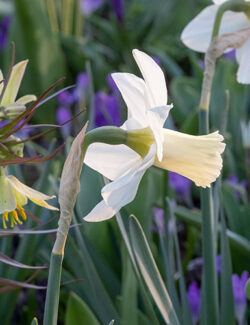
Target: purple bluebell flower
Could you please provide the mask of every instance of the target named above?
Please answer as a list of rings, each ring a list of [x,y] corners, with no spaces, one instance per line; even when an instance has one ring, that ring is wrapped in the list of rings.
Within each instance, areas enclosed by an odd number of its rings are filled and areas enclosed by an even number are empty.
[[[238,177],[234,175],[230,175],[227,179],[228,182],[233,186],[235,186],[235,190],[232,192],[235,198],[240,198],[241,189],[244,190],[246,189],[247,184],[246,180],[239,181]]]
[[[58,108],[56,112],[56,118],[58,123],[61,124],[62,124],[67,121],[71,119],[72,115],[71,111],[69,107],[62,106]],[[66,123],[61,129],[62,134],[66,137],[70,135],[71,128],[71,124],[70,123]]]
[[[221,273],[221,255],[217,255],[216,258],[216,266],[217,274],[220,275]]]
[[[68,91],[66,90],[62,92],[57,96],[58,101],[61,107],[62,106],[67,107],[72,105],[74,102],[75,100],[73,95],[72,97],[72,94]]]
[[[90,15],[95,11],[97,10],[103,5],[104,1],[105,0],[81,0],[81,9],[83,14],[86,15]]]
[[[117,97],[112,94],[107,94],[104,92],[100,91],[95,94],[95,122],[94,120],[95,127],[98,127],[108,125],[112,125],[119,126],[121,121],[120,110],[120,104],[117,98]]]
[[[245,292],[245,286],[249,277],[248,271],[244,271],[240,277],[236,274],[232,274],[232,282],[234,299],[235,309],[235,316],[237,320],[240,325],[243,324],[244,319],[245,315],[247,302],[247,298]]]
[[[108,77],[106,78],[109,88],[113,94],[120,94],[119,90],[117,86],[112,77],[112,73],[110,73],[106,76]]]
[[[192,206],[191,191],[191,180],[190,180],[183,176],[173,172],[169,172],[169,184],[174,190],[178,198],[184,201],[185,201],[188,206]]]
[[[111,0],[111,3],[113,7],[114,12],[118,21],[121,22],[123,21],[124,15],[124,0]]]
[[[165,233],[164,213],[164,210],[160,208],[156,207],[153,209],[154,213],[154,218],[156,226],[152,229],[161,234],[163,234]]]
[[[234,49],[231,50],[223,54],[223,56],[229,59],[229,61],[235,61],[236,57],[236,50]]]
[[[75,93],[76,99],[78,101],[86,101],[87,93],[86,93],[88,85],[89,85],[89,78],[86,72],[80,72],[77,77]]]
[[[9,28],[11,20],[11,18],[9,17],[5,17],[1,20],[0,25],[0,46],[1,48],[5,48],[6,46],[8,35]]]
[[[155,56],[152,57],[155,62],[160,66],[161,64],[161,62],[159,58]]]
[[[192,316],[193,323],[196,324],[199,320],[200,314],[201,296],[200,289],[197,283],[198,282],[191,282],[189,286],[187,292],[188,301],[189,303]]]

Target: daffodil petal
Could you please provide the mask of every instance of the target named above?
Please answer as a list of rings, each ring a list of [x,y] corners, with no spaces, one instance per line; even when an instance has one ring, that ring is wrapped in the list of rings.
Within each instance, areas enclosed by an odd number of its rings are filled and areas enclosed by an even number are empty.
[[[184,29],[181,35],[181,39],[186,46],[196,51],[201,52],[206,52],[210,42],[212,34],[212,31],[216,14],[219,7],[218,5],[212,5],[207,7],[198,14]],[[243,28],[249,27],[250,23],[247,17],[244,13],[228,11],[223,14],[220,29],[219,35],[220,34],[230,33]]]
[[[111,207],[115,210],[119,207],[124,206],[129,203],[133,200],[135,196],[140,182],[144,174],[149,167],[154,163],[155,155],[156,148],[154,143],[150,148],[148,153],[144,159],[136,166],[133,169],[114,181],[106,185],[102,190],[102,196],[107,205]]]
[[[229,0],[213,0],[214,3],[218,5],[219,5]]]
[[[20,103],[24,105],[28,103],[36,100],[38,98],[34,95],[27,95],[20,97],[17,101],[17,103]]]
[[[17,206],[17,204],[14,193],[13,189],[6,176],[0,176],[0,194],[1,192],[0,199],[0,214],[2,214],[2,213],[15,210]]]
[[[11,175],[7,176],[9,181],[11,184],[17,191],[26,196],[30,199],[39,200],[48,200],[56,197],[54,196],[49,196],[44,194],[29,187],[22,183],[15,177]]]
[[[164,129],[164,140],[163,159],[160,163],[157,159],[155,165],[162,168],[175,172],[188,178],[195,182],[196,186],[210,187],[210,184],[216,180],[220,173],[222,166],[222,160],[221,155],[226,145],[222,142],[224,137],[217,132],[201,136],[193,136],[170,130]]]
[[[129,120],[128,118],[120,128],[124,130],[127,130],[140,129],[146,126],[142,126],[142,124],[137,120],[133,118],[129,118]]]
[[[48,209],[58,211],[59,209],[51,205],[50,205],[45,201],[41,199],[37,199],[33,197],[28,197],[31,201],[40,206]]]
[[[140,121],[141,127],[147,127],[146,118],[145,93],[146,89],[145,82],[140,78],[132,74],[128,73],[112,73],[112,77],[121,93],[124,100],[128,108],[128,119],[133,118],[138,121]]]
[[[167,89],[166,84],[165,77],[163,72],[159,66],[150,56],[145,53],[135,49],[133,51],[133,55],[140,70],[146,83],[147,91],[149,97],[150,103],[150,107],[162,106],[167,104]]]
[[[240,83],[245,84],[249,84],[250,82],[250,38],[249,39],[241,48],[237,49],[236,54],[236,58],[239,64],[239,67],[237,73],[237,81]]]
[[[142,160],[139,154],[134,151],[128,147],[124,145],[110,145],[102,143],[94,143],[89,146],[87,152],[85,156],[84,162],[90,167],[106,177],[111,180],[113,180],[119,177],[132,168]]]
[[[163,160],[162,159],[163,151],[163,138],[164,140],[162,129],[163,131],[163,126],[168,116],[170,109],[174,106],[172,105],[164,105],[166,106],[155,107],[151,109],[148,110],[147,115],[149,125],[153,133],[156,142],[157,148],[157,156],[159,161]]]
[[[15,102],[16,97],[25,71],[28,60],[26,60],[20,62],[13,67],[11,73],[10,78],[9,80],[2,99],[1,105],[3,105],[3,106],[9,103]]]
[[[28,201],[27,196],[18,191],[14,188],[14,193],[17,204],[20,204],[18,205],[22,206],[26,205]]]
[[[120,206],[117,210],[107,205],[103,199],[101,202],[97,204],[93,210],[85,217],[83,219],[88,222],[98,222],[106,220],[111,218],[119,211],[121,207]]]

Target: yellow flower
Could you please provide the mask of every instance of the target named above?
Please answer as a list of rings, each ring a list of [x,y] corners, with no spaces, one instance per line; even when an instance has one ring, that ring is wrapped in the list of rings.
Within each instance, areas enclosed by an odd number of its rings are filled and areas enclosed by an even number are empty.
[[[18,223],[21,224],[20,216],[22,220],[26,220],[26,214],[23,208],[23,206],[27,204],[28,200],[29,199],[38,205],[46,208],[52,210],[59,210],[55,207],[50,205],[45,201],[53,198],[56,196],[48,196],[29,187],[22,183],[15,177],[11,175],[0,175],[0,194],[1,192],[0,201],[0,214],[2,214],[3,226],[6,230],[7,227],[6,222],[10,221],[10,226],[12,227]]]

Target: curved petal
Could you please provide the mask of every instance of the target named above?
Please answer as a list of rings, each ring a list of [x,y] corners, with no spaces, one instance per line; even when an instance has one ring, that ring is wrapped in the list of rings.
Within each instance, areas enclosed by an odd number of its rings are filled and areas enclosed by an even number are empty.
[[[57,208],[50,205],[45,202],[45,200],[49,200],[50,199],[55,198],[55,196],[49,196],[44,194],[29,187],[22,183],[15,177],[11,175],[7,176],[10,183],[14,188],[15,190],[19,192],[23,195],[27,196],[30,200],[39,205],[52,210],[58,210]]]
[[[26,195],[23,194],[15,189],[14,188],[14,193],[17,204],[20,204],[18,205],[23,206],[27,204],[28,200],[26,196]]]
[[[92,209],[90,213],[85,217],[83,219],[88,222],[98,222],[106,220],[111,218],[121,209],[116,210],[106,204],[104,200],[101,201],[101,202],[96,205],[94,209]]]
[[[156,149],[154,143],[150,148],[148,153],[145,157],[140,164],[139,164],[133,169],[114,181],[106,185],[102,190],[102,196],[107,205],[110,206],[115,210],[124,206],[129,203],[133,200],[135,196],[140,182],[143,176],[146,171],[154,162]]]
[[[24,105],[32,101],[34,101],[38,98],[34,95],[27,95],[20,97],[17,101],[17,103],[20,103]]]
[[[28,197],[31,201],[40,206],[48,209],[58,211],[59,209],[51,205],[50,205],[45,201],[41,199],[36,199],[33,197]]]
[[[120,91],[125,102],[128,108],[128,119],[133,118],[141,123],[143,128],[147,126],[145,116],[146,111],[145,98],[145,94],[146,88],[144,80],[132,74],[128,73],[112,73],[112,77]]]
[[[164,73],[158,65],[150,56],[143,52],[136,49],[133,50],[133,55],[146,83],[147,91],[150,102],[150,107],[162,106],[167,104],[167,90],[165,78]]]
[[[142,159],[140,155],[125,145],[110,145],[102,143],[94,143],[89,146],[85,157],[84,161],[88,166],[97,171],[109,179],[113,180],[119,177],[139,163]]]
[[[213,0],[213,2],[217,5],[219,5],[229,0]]]
[[[5,176],[0,176],[0,193],[1,191],[0,200],[0,214],[3,214],[1,213],[12,211],[16,209],[17,205],[13,189],[7,177]]]
[[[207,7],[196,16],[184,29],[181,35],[181,39],[186,46],[196,51],[201,52],[206,52],[210,42],[211,38],[214,21],[219,5],[212,5]],[[223,16],[220,29],[220,34],[230,33],[240,29],[248,27],[250,23],[247,17],[244,13],[237,12],[227,11]]]
[[[25,60],[20,62],[13,67],[11,73],[10,78],[9,80],[2,99],[1,105],[5,105],[9,103],[15,102],[16,97],[22,80],[28,61],[29,60]]]
[[[199,136],[194,136],[170,130],[164,129],[164,149],[162,162],[155,161],[156,166],[175,172],[194,181],[197,186],[210,187],[210,184],[216,180],[220,173],[222,166],[222,160],[221,155],[225,148],[225,144],[223,142],[223,136],[216,132],[207,135]]]
[[[250,41],[250,37],[249,39],[241,48],[237,49],[236,54],[236,58],[239,64],[239,67],[237,73],[237,80],[239,83],[246,84],[250,84]]]
[[[163,151],[163,139],[164,141],[163,133],[162,129],[166,119],[167,119],[170,109],[174,106],[172,105],[167,105],[165,106],[155,107],[147,111],[149,125],[153,133],[156,142],[157,148],[157,156],[159,161],[163,160],[162,159]]]

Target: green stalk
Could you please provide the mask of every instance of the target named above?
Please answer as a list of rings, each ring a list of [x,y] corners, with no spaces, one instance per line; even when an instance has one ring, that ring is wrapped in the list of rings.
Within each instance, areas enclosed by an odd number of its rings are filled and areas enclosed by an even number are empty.
[[[46,298],[44,319],[43,324],[46,325],[51,324],[51,325],[55,324],[56,325],[57,324],[59,299],[60,287],[61,273],[63,257],[63,254],[57,255],[52,252],[51,257],[50,264],[50,268],[48,282],[48,286]]]

